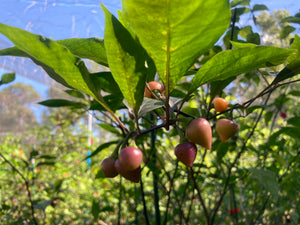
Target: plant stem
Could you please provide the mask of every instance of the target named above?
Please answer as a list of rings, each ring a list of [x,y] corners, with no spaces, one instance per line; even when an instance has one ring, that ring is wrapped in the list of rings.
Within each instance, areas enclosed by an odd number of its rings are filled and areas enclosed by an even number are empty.
[[[154,197],[155,216],[156,225],[160,225],[161,223],[160,217],[159,200],[158,181],[158,177],[155,171],[153,173],[153,179]],[[155,130],[152,130],[150,134],[151,139],[151,143],[150,146],[152,154],[154,166],[156,164],[157,160],[157,154],[155,146],[156,137],[155,132]],[[153,114],[150,114],[150,121],[152,122],[154,121],[154,117]]]
[[[234,35],[235,24],[236,20],[237,8],[236,9],[235,7],[233,16],[232,20],[231,35],[230,40],[233,41]],[[232,49],[232,45],[230,41],[230,44],[229,49]]]
[[[29,189],[29,183],[28,181],[20,171],[7,159],[6,158],[0,151],[0,157],[3,158],[4,161],[14,170],[18,173],[24,182],[26,187],[27,195],[30,203],[31,213],[32,218],[34,225],[38,225],[38,223],[36,219],[34,213],[35,215],[35,212],[32,199],[31,193]]]
[[[119,195],[118,210],[118,225],[122,224],[121,223],[121,210],[122,194],[122,176],[120,176],[119,187]]]
[[[147,225],[151,225],[150,224],[148,216],[147,208],[145,198],[145,194],[143,184],[142,178],[140,181],[140,185],[142,197],[143,207],[143,212],[145,217],[146,223]]]
[[[171,194],[173,186],[174,179],[178,169],[178,161],[176,161],[176,165],[174,173],[172,178],[171,180],[169,176],[168,176],[170,183],[170,189],[171,190],[167,191],[168,198],[166,206],[166,210],[164,219],[163,224],[165,225],[167,224],[168,212],[170,202],[171,198]]]
[[[194,186],[197,191],[199,200],[200,200],[201,205],[203,209],[206,220],[207,225],[212,224],[214,223],[210,223],[210,216],[207,209],[204,201],[201,194],[201,191],[197,183],[196,179],[194,175],[194,172],[192,168],[190,168],[191,175],[192,181],[193,179]]]

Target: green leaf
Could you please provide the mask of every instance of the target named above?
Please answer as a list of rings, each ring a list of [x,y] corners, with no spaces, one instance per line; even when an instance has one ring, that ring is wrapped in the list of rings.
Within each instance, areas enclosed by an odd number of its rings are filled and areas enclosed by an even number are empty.
[[[250,4],[250,0],[233,0],[230,4],[231,7],[234,7],[238,5],[244,5],[242,6],[249,5]]]
[[[276,199],[278,198],[279,188],[279,187],[275,173],[269,170],[263,169],[250,168],[249,170],[252,174],[253,178],[256,178],[266,191],[270,192],[271,195]]]
[[[247,13],[251,11],[250,8],[246,7],[241,7],[233,9],[232,10],[231,12],[233,16],[234,13],[234,10],[236,10],[236,22],[238,22],[240,18],[240,16]]]
[[[239,34],[242,38],[246,39],[249,34],[253,33],[252,28],[249,24],[248,26],[246,26],[240,29]]]
[[[257,11],[268,10],[268,7],[266,5],[262,4],[255,4],[252,9],[251,11],[253,12]]]
[[[54,159],[58,158],[55,156],[49,155],[43,154],[45,155],[40,155],[36,158],[43,159]],[[37,155],[38,155],[38,154],[37,153]],[[31,156],[32,156],[32,155],[31,154]]]
[[[75,38],[58,40],[57,43],[63,45],[69,49],[71,53],[81,58],[84,58],[92,60],[102,65],[107,66],[109,66],[108,65],[105,48],[104,45],[104,40],[101,38],[94,37],[92,38]]]
[[[124,99],[122,95],[107,95],[103,97],[106,103],[112,111],[116,111],[117,110],[126,108],[123,102],[123,98]],[[89,110],[95,110],[102,111],[106,111],[106,110],[102,105],[98,103],[99,102],[94,100],[90,102],[92,103],[91,104]]]
[[[247,40],[246,38],[247,42],[252,43],[259,45],[260,43],[260,35],[257,33],[252,33],[248,35],[247,36]]]
[[[112,125],[113,124],[108,124],[102,123],[103,124],[98,124],[99,126],[107,131],[117,135],[118,136],[120,136],[121,135],[120,130],[116,129],[117,128]]]
[[[221,163],[223,158],[226,154],[228,151],[230,143],[228,142],[222,143],[224,142],[220,142],[217,146],[217,162],[220,163]]]
[[[83,61],[73,55],[65,46],[61,45],[56,42],[52,40],[39,35],[36,35],[21,29],[3,24],[0,23],[0,32],[13,42],[17,48],[26,53],[36,62],[39,62],[43,65],[45,65],[57,75],[61,77],[67,84],[79,90],[92,96],[100,101],[103,99],[99,94],[90,78],[89,74],[85,66]]]
[[[102,179],[106,178],[105,175],[104,175],[102,170],[99,170],[96,175],[95,178],[96,179]]]
[[[233,36],[232,33],[232,28],[229,28],[225,35],[224,34],[223,41],[226,49],[230,49],[231,48],[230,43],[233,41],[238,41],[238,36],[240,28],[236,26],[235,26],[233,30]]]
[[[93,200],[92,203],[91,212],[94,218],[94,220],[97,220],[100,212],[101,211],[100,208],[100,202],[95,200]]]
[[[284,26],[280,32],[280,39],[283,39],[288,37],[288,35],[296,30],[297,29],[292,26],[288,25],[289,26]]]
[[[267,107],[264,105],[256,105],[254,106],[248,107],[246,110],[247,115],[252,113],[258,109],[262,109]]]
[[[0,56],[12,56],[25,57],[29,57],[27,56],[29,55],[24,52],[20,50],[16,47],[9,47],[11,48],[1,49],[0,52]]]
[[[230,11],[228,1],[224,0],[199,0],[195,1],[185,0],[163,0],[159,1],[147,0],[143,1],[133,0],[122,0],[122,10],[124,18],[128,20],[133,29],[136,33],[139,40],[154,62],[159,75],[165,86],[167,98],[180,79],[196,60],[201,55],[214,45],[214,44],[227,29],[230,22]]]
[[[287,94],[295,96],[300,97],[300,91],[299,91],[293,90],[295,91],[291,91]]]
[[[96,150],[95,150],[89,155],[83,159],[83,161],[96,155],[102,151],[103,150],[114,144],[116,144],[119,142],[117,141],[112,141],[110,142],[109,142],[102,144],[99,146],[98,146]]]
[[[270,145],[276,145],[278,137],[282,134],[284,134],[290,136],[292,138],[297,139],[295,140],[299,139],[300,135],[300,132],[299,127],[282,127],[281,129],[274,133],[270,136],[269,141]]]
[[[46,162],[41,162],[37,163],[36,167],[45,166],[54,166],[56,162],[55,161],[51,162],[53,161],[44,161]]]
[[[300,117],[294,117],[289,119],[288,119],[287,123],[295,127],[296,127],[300,128]]]
[[[24,52],[20,50],[16,47],[11,47],[13,48],[9,48],[0,50],[0,56],[6,56],[4,55],[10,56],[14,56],[25,57],[29,58],[36,64],[42,67],[47,73],[50,77],[59,83],[65,86],[66,87],[71,88],[71,86],[67,84],[65,80],[50,67],[47,65],[39,61],[25,52]]]
[[[105,29],[104,34],[105,42],[105,46],[110,69],[115,80],[117,82],[124,97],[128,103],[132,108],[136,115],[141,104],[143,100],[145,84],[146,80],[147,70],[145,66],[145,53],[141,46],[136,42],[130,34],[118,20],[102,5],[103,10],[105,15]]]
[[[53,188],[55,192],[59,192],[61,188],[64,181],[63,179],[59,179],[57,180],[56,180],[53,186]]]
[[[5,84],[7,84],[13,82],[15,79],[15,73],[6,73],[4,74],[3,74],[0,81],[0,85]]]
[[[211,82],[210,89],[211,98],[213,99],[215,96],[219,94],[220,95],[225,87],[227,87],[231,82],[235,80],[236,77],[234,76],[222,81],[219,81]]]
[[[66,93],[73,97],[84,99],[85,99],[85,97],[81,92],[74,90],[65,90]]]
[[[292,77],[300,73],[300,37],[297,35],[295,35],[294,41],[292,45],[291,44],[291,49],[295,49],[298,51],[288,57],[288,65],[282,70],[279,73],[273,81],[272,84],[275,84],[284,80]]]
[[[252,47],[248,47],[230,50],[223,51],[219,53],[212,58],[205,64],[199,69],[192,81],[191,86],[189,91],[190,93],[197,89],[200,86],[205,83],[220,80],[224,80],[231,77],[263,67],[266,67],[266,63],[276,65],[283,63],[286,59],[294,50],[263,46],[256,46]]]
[[[139,117],[145,116],[147,113],[159,108],[161,108],[164,104],[164,102],[157,100],[148,98],[144,98],[144,100],[140,108],[139,113],[138,112]]]
[[[235,48],[239,48],[254,47],[258,45],[251,43],[244,43],[231,41],[232,46]]]
[[[286,22],[289,23],[295,23],[300,24],[300,17],[288,16],[290,17],[287,17],[281,20],[283,21],[280,22],[284,23]]]
[[[38,103],[38,104],[49,107],[64,107],[81,108],[86,108],[87,106],[87,105],[81,102],[69,101],[70,100],[60,99],[50,99]]]
[[[118,85],[114,79],[111,72],[101,72],[92,74],[91,75],[95,81],[96,84],[98,89],[100,89],[106,92],[122,96],[122,93]]]
[[[70,39],[66,39],[58,40],[56,42],[62,45],[63,45],[69,49],[71,53],[81,58],[84,58],[92,60],[102,65],[107,66],[108,64],[103,39],[99,38],[74,38]],[[28,57],[28,55],[27,54],[16,47],[10,47],[12,48],[8,48],[0,50],[0,55],[16,56],[23,57]]]

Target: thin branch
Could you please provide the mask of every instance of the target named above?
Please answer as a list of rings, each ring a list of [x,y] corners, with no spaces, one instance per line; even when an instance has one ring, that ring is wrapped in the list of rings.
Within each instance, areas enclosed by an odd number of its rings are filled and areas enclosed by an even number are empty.
[[[27,195],[30,203],[31,213],[32,219],[34,224],[37,225],[38,225],[38,223],[36,219],[34,213],[35,215],[35,212],[32,199],[31,193],[29,189],[29,183],[28,181],[20,171],[7,159],[6,158],[0,151],[0,157],[3,158],[4,161],[14,170],[18,173],[24,182],[26,187]]]
[[[171,198],[171,195],[172,189],[174,185],[173,186],[174,179],[178,169],[178,159],[176,162],[176,165],[174,173],[172,179],[169,179],[170,183],[170,190],[168,191],[167,192],[168,197],[166,207],[165,215],[163,223],[165,225],[167,224],[168,211]]]
[[[146,223],[147,225],[151,225],[150,224],[148,216],[148,213],[145,199],[145,195],[143,183],[142,179],[140,179],[140,185],[142,197],[143,207],[143,212],[145,217]]]
[[[270,195],[268,195],[267,198],[266,198],[264,203],[262,207],[259,211],[256,218],[254,219],[252,223],[249,224],[252,225],[256,224],[256,223],[259,219],[265,210],[265,209],[270,198]]]
[[[207,209],[204,201],[202,197],[201,191],[197,183],[196,178],[195,178],[193,169],[191,167],[190,171],[191,173],[191,177],[193,181],[195,189],[197,190],[199,200],[203,209],[206,220],[208,225],[211,224],[210,221],[210,216]]]

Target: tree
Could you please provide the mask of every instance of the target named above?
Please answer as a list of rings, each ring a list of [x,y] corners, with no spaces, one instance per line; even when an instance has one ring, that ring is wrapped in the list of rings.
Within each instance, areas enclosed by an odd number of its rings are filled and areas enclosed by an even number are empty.
[[[35,105],[36,101],[40,100],[40,95],[36,92],[32,86],[19,83],[15,83],[5,88],[0,91],[0,132],[4,133],[8,132],[19,133],[23,132],[30,127],[37,125],[37,120],[35,115],[32,109],[37,106]]]
[[[296,30],[292,28],[289,23],[285,22],[282,22],[283,19],[289,16],[290,16],[290,12],[284,9],[285,10],[274,10],[270,15],[267,11],[263,11],[258,14],[256,18],[256,23],[262,33],[262,39],[265,45],[269,45],[283,47],[287,47],[290,45],[290,41],[289,43],[291,37],[290,33]]]

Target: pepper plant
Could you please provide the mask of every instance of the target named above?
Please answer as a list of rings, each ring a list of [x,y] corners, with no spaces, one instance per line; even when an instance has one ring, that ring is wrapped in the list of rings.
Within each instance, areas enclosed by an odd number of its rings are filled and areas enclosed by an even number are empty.
[[[300,70],[300,39],[296,34],[290,49],[260,45],[259,35],[248,29],[239,29],[235,24],[242,14],[250,11],[249,1],[207,0],[187,1],[122,0],[122,8],[117,19],[104,5],[100,5],[105,15],[105,26],[104,39],[96,37],[55,40],[4,24],[0,24],[0,32],[8,38],[16,47],[1,50],[0,55],[27,57],[40,66],[55,80],[67,88],[81,92],[78,102],[58,99],[47,100],[39,103],[48,107],[74,106],[99,112],[111,119],[107,122],[99,125],[116,135],[118,140],[102,144],[88,157],[91,158],[112,144],[116,147],[109,157],[116,160],[121,149],[129,145],[137,147],[142,150],[144,158],[139,181],[140,192],[135,194],[136,205],[142,202],[142,210],[136,206],[135,222],[141,220],[147,224],[153,224],[150,215],[155,214],[155,224],[174,224],[216,224],[222,221],[232,220],[235,224],[239,223],[236,197],[237,180],[251,177],[262,185],[264,190],[273,197],[278,198],[278,176],[280,170],[276,165],[270,169],[267,163],[259,166],[252,163],[246,165],[240,160],[250,146],[259,159],[261,155],[254,150],[262,146],[249,144],[249,140],[255,135],[266,110],[271,95],[275,90],[300,81],[294,79]],[[168,143],[168,147],[186,142],[185,129],[192,120],[200,117],[206,119],[212,128],[212,146],[210,150],[198,145],[198,154],[193,167],[187,168],[176,160],[172,148],[166,149],[164,141]],[[244,102],[231,103],[226,110],[218,113],[213,108],[213,101],[216,96],[224,97],[226,88],[231,87],[242,78],[253,79],[259,77],[267,83],[256,95]],[[240,131],[225,143],[221,142],[215,130],[215,123],[220,118],[234,119],[240,126]],[[146,83],[156,80],[162,83],[164,87],[163,94],[153,91],[155,98],[144,97],[145,89],[149,88]],[[89,71],[83,59],[90,59],[109,71],[94,73]],[[153,195],[155,210],[149,209],[152,200],[149,188],[144,186],[149,174],[153,175]],[[270,134],[266,145],[273,146],[281,133],[290,133],[296,127],[290,126],[289,130],[282,131],[275,136]],[[256,216],[245,213],[242,217],[246,221],[257,222],[265,209],[264,202],[260,202],[264,208]],[[120,188],[118,224],[122,221],[122,202],[127,196],[122,195],[124,189]],[[298,156],[297,152],[287,158],[287,171]],[[266,9],[264,5],[255,5],[250,12]],[[221,214],[225,210],[230,208],[231,216]],[[253,181],[248,179],[245,186],[250,187]],[[171,209],[177,212],[176,216],[170,217]],[[292,142],[293,148],[299,147],[299,142]],[[142,219],[137,215],[141,210],[143,215]],[[244,198],[241,190],[238,197]],[[100,170],[98,177],[104,177]],[[270,181],[264,185],[264,178]],[[250,204],[258,204],[255,199]],[[254,106],[257,101],[264,101]],[[120,187],[125,181],[120,180]],[[270,156],[265,152],[266,159]],[[223,39],[223,49],[220,45]],[[186,180],[183,184],[180,179]]]

